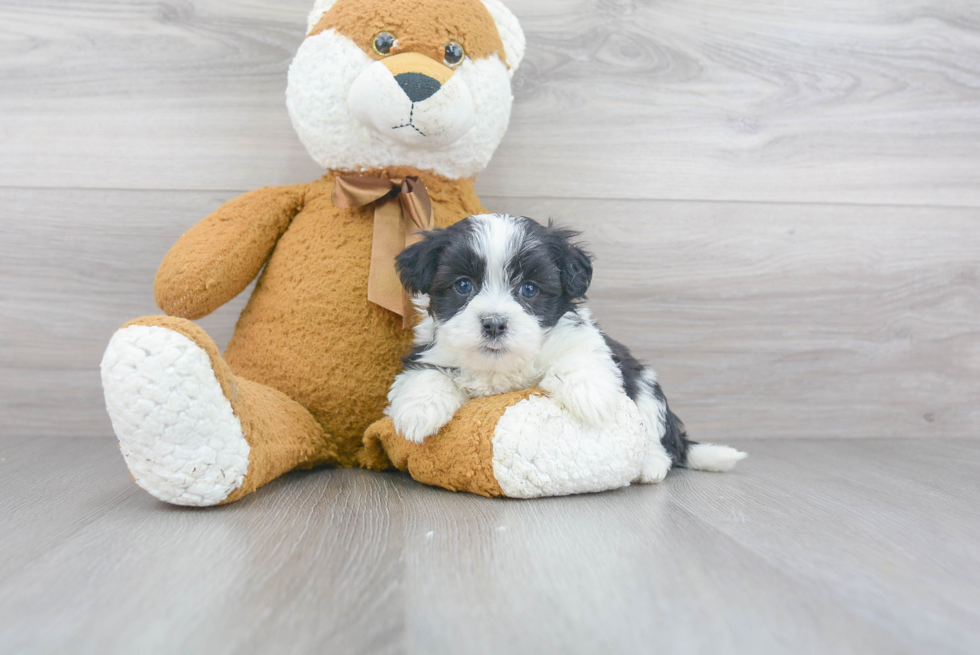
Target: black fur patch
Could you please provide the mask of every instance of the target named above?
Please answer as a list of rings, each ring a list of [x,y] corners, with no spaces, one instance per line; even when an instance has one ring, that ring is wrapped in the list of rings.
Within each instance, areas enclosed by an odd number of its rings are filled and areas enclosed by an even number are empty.
[[[593,273],[593,256],[573,241],[581,234],[573,230],[557,226],[550,220],[547,228],[548,238],[545,243],[552,251],[554,259],[558,265],[562,282],[566,295],[573,301],[585,299],[587,291],[591,284]]]
[[[623,378],[624,390],[628,397],[635,402],[643,386],[641,375],[645,367],[633,356],[627,347],[603,333],[603,337],[612,352],[612,357],[614,362],[620,370]]]
[[[624,390],[628,397],[635,402],[641,393],[648,393],[666,408],[665,433],[661,441],[675,465],[684,465],[689,446],[695,443],[688,440],[686,430],[682,422],[670,409],[665,396],[659,383],[649,384],[641,377],[646,367],[634,357],[626,346],[612,339],[603,333],[603,337],[611,350],[613,359],[622,374]]]
[[[432,344],[425,344],[414,347],[409,354],[402,358],[402,362],[404,370],[451,370],[431,364],[422,362],[422,356],[432,348]]]
[[[442,321],[448,320],[465,306],[472,296],[462,296],[455,291],[454,285],[461,277],[469,278],[476,286],[474,294],[479,291],[479,285],[484,276],[486,263],[484,257],[473,249],[471,237],[473,225],[465,220],[446,229],[426,232],[422,241],[407,248],[396,259],[396,267],[403,285],[410,293],[417,294],[422,293],[430,296],[429,313]]]
[[[398,255],[395,262],[402,286],[412,294],[428,294],[443,251],[452,240],[452,234],[446,230],[435,230],[422,233],[423,239],[407,248]]]
[[[698,443],[689,440],[683,423],[670,409],[665,396],[659,384],[655,383],[653,387],[653,395],[664,403],[666,410],[666,429],[661,441],[666,450],[670,455],[675,465],[684,465],[689,447]]]
[[[574,310],[577,303],[584,299],[592,277],[592,256],[572,241],[580,234],[571,230],[555,226],[552,222],[544,226],[527,217],[517,217],[523,229],[524,235],[515,257],[509,262],[508,272],[515,288],[515,296],[539,322],[544,327],[553,327],[567,313]],[[535,284],[539,289],[538,297],[527,299],[519,294],[520,287],[527,282]]]

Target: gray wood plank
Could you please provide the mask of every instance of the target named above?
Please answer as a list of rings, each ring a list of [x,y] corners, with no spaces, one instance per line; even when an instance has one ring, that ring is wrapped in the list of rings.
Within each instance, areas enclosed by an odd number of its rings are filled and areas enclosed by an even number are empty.
[[[0,21],[5,27],[1,43],[5,55],[0,63],[0,184],[11,186],[182,189],[243,189],[309,179],[320,173],[294,135],[284,104],[286,69],[305,32],[305,18],[314,3],[306,0],[236,3],[202,0],[161,3],[137,0],[82,2],[76,0],[6,1],[0,4]]]
[[[106,439],[79,439],[11,438],[0,435],[0,523],[9,528],[0,532],[0,585],[6,577],[31,566],[34,559],[49,549],[55,547],[135,494],[142,494],[125,472],[125,467],[112,442]]]
[[[598,258],[590,304],[606,330],[658,369],[669,398],[696,438],[721,441],[733,437],[977,436],[980,425],[980,363],[976,356],[980,310],[977,257],[980,245],[977,210],[886,207],[512,199],[484,197],[488,207],[543,218],[553,217],[582,230]],[[230,192],[0,190],[6,221],[0,223],[0,410],[5,435],[109,436],[97,366],[111,333],[128,319],[158,312],[152,301],[152,282],[157,264],[180,233],[234,194]],[[247,293],[201,322],[221,345],[226,343]]]
[[[686,476],[680,481],[692,495],[684,508],[816,594],[827,593],[839,604],[889,632],[902,643],[913,644],[927,653],[967,653],[976,650],[980,631],[980,551],[980,484],[977,480],[980,445],[976,440],[951,441],[938,438],[925,449],[919,441],[884,439],[830,441],[801,439],[782,441],[778,447],[753,443],[753,475],[732,476]],[[907,612],[916,607],[914,620]]]
[[[736,443],[752,454],[735,473],[722,475],[675,470],[662,485],[588,496],[534,501],[490,500],[423,487],[399,474],[322,470],[290,475],[240,503],[208,511],[168,507],[135,490],[114,447],[107,440],[0,439],[0,651],[7,652],[352,652],[645,652],[653,650],[682,653],[973,653],[980,647],[977,480],[980,440],[935,439],[926,450],[918,440],[747,440]]]
[[[510,133],[479,185],[485,194],[516,196],[597,197],[964,205],[980,205],[980,8],[972,1],[900,0],[888,3],[840,0],[825,3],[637,1],[509,0],[528,32],[529,55],[515,82],[516,105]],[[3,58],[0,63],[0,184],[8,186],[239,190],[306,179],[318,173],[293,134],[283,103],[286,68],[301,38],[310,1],[228,3],[200,0],[176,3],[7,0],[0,5]]]
[[[117,451],[107,440],[33,439],[34,460],[29,473],[36,487],[47,482],[47,495],[23,494],[29,471],[13,471],[8,489],[17,505],[31,508],[33,513],[0,511],[4,534],[18,532],[34,539],[34,551],[0,561],[0,586],[6,599],[0,612],[0,652],[150,653],[318,652],[326,644],[340,652],[392,652],[400,634],[399,561],[396,545],[401,539],[397,494],[387,477],[347,472],[299,473],[236,505],[203,512],[165,505],[135,488]],[[69,533],[65,524],[78,522],[67,509],[79,499],[103,505],[101,514]],[[65,496],[57,477],[72,474],[79,461],[84,468],[105,468],[104,476],[90,475]],[[39,515],[66,533],[54,542],[42,534],[55,528],[37,524]]]
[[[661,489],[641,488],[601,495],[517,503],[476,503],[460,512],[460,500],[446,495],[411,496],[406,525],[415,527],[416,548],[406,547],[409,642],[412,652],[619,653],[646,652],[697,653],[840,653],[897,652],[901,646],[886,632],[855,618],[827,592],[801,586],[762,558],[689,515],[669,486]],[[459,550],[470,555],[460,563],[448,554]],[[679,484],[689,473],[680,471],[667,485]]]

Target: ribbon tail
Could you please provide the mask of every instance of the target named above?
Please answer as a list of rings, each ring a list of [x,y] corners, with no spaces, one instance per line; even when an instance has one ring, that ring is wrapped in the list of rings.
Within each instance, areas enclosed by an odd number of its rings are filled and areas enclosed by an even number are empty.
[[[407,318],[413,315],[410,301],[406,301],[406,293],[401,284],[395,268],[395,258],[404,249],[407,237],[405,224],[400,204],[396,201],[386,201],[377,204],[375,210],[374,228],[368,290],[369,301]]]

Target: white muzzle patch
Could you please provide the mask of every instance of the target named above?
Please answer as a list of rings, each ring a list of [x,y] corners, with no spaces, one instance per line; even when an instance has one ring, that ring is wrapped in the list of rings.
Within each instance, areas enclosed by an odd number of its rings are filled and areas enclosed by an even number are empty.
[[[348,95],[348,105],[352,114],[360,123],[376,132],[385,139],[410,147],[434,150],[445,148],[457,142],[472,129],[476,121],[474,100],[468,85],[460,75],[454,75],[444,84],[440,85],[432,79],[434,92],[424,98],[425,91],[403,85],[382,62],[378,61],[367,67],[355,80]]]

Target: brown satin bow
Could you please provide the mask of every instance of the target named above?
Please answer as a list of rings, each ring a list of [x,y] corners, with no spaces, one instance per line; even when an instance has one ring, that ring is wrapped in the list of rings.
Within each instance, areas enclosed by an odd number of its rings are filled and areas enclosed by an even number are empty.
[[[402,316],[405,329],[411,327],[414,312],[409,295],[404,291],[395,268],[395,259],[402,250],[421,239],[419,230],[431,230],[434,226],[433,210],[425,185],[418,177],[388,178],[365,176],[336,177],[333,192],[334,207],[352,209],[375,203],[373,241],[368,290],[368,300]]]

